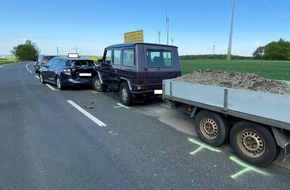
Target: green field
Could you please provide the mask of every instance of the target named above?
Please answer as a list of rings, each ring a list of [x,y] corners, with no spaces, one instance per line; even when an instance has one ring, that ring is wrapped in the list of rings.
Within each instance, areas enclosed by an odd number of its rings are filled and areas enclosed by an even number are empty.
[[[231,72],[232,71],[244,73],[252,73],[262,77],[270,79],[285,80],[290,80],[290,61],[275,61],[253,60],[229,60],[231,61],[223,60],[181,60],[181,69],[183,75],[189,73],[196,71],[210,69],[214,70],[219,71]]]
[[[213,60],[210,59],[206,60],[181,60],[182,75],[196,71],[210,69],[214,70],[219,71],[231,72],[232,71],[244,73],[253,73],[259,76],[270,79],[282,80],[286,80],[290,81],[290,61],[275,61],[253,60],[229,60],[231,61],[223,60]],[[0,60],[0,64],[11,63],[15,62],[15,59],[11,60]],[[99,57],[94,57],[96,61]]]
[[[0,59],[0,66],[2,64],[13,63],[17,60],[14,58],[10,58],[8,59]]]

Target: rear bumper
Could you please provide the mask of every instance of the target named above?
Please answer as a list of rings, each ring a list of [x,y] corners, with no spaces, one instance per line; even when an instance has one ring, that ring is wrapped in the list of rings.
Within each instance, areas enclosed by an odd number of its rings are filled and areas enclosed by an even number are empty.
[[[90,85],[92,84],[92,80],[91,78],[89,79],[78,79],[80,78],[76,79],[68,78],[67,79],[63,79],[63,85],[69,86],[82,85]]]
[[[135,91],[131,91],[131,95],[135,98],[144,98],[154,96],[158,96],[162,95],[162,91],[161,89],[157,89],[155,90],[151,90]]]

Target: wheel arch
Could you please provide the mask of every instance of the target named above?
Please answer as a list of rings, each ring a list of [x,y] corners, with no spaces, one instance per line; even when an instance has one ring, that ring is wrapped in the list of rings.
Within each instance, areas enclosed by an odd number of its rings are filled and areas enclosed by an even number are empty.
[[[123,82],[126,82],[130,91],[132,91],[132,88],[130,80],[129,80],[126,78],[121,77],[118,85],[118,92],[120,89],[120,87]]]

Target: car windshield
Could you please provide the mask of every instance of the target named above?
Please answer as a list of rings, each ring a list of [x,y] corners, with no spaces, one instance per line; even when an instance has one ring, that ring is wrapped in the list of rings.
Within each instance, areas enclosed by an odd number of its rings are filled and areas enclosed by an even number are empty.
[[[94,62],[91,60],[73,60],[69,62],[71,66],[75,67],[82,66],[94,66]]]

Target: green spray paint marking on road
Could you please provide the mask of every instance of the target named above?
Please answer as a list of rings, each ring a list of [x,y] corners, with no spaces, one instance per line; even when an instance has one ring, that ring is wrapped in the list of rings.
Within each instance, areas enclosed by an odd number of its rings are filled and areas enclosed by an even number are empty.
[[[191,138],[187,139],[191,142],[200,146],[199,148],[192,152],[189,153],[192,155],[196,154],[196,153],[204,148],[205,148],[211,151],[216,152],[221,152],[221,151],[217,149],[207,145],[201,142],[194,140],[196,139]]]
[[[130,107],[128,107],[120,103],[117,103],[117,106],[113,107],[116,108],[123,108],[130,109]]]
[[[231,156],[230,159],[241,166],[245,167],[246,168],[240,171],[235,174],[231,175],[231,178],[234,179],[238,178],[239,177],[244,174],[244,173],[253,171],[263,175],[269,175],[269,174],[258,169],[252,166],[248,165],[245,163],[241,161],[237,158],[233,156]]]

